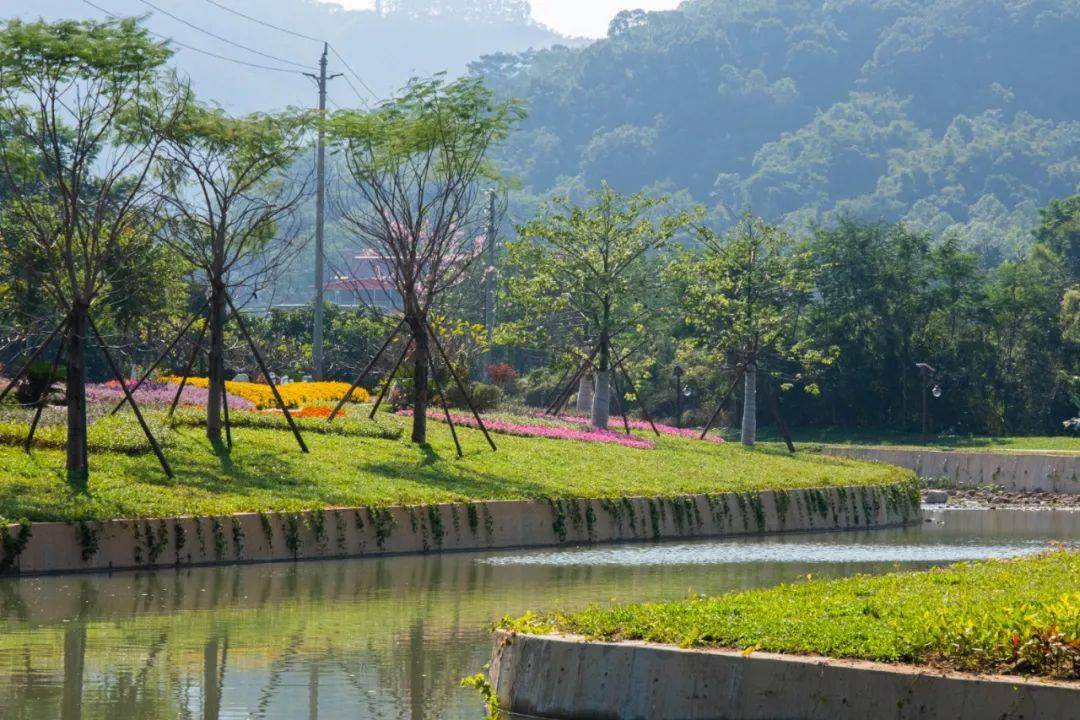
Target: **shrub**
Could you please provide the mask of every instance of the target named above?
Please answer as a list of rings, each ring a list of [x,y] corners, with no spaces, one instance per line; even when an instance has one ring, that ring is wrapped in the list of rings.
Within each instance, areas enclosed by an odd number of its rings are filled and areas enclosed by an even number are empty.
[[[30,364],[24,377],[15,389],[15,398],[21,405],[36,405],[42,398],[53,390],[54,383],[65,378],[65,369],[61,366],[56,368],[54,373],[52,361],[38,360]]]
[[[487,376],[491,383],[503,388],[511,384],[521,376],[514,367],[506,363],[498,363],[487,366],[486,371]]]
[[[482,383],[471,383],[468,389],[469,395],[478,412],[486,412],[496,409],[505,397],[502,389],[496,386]],[[448,389],[447,398],[452,406],[460,408],[468,408],[468,403],[455,383]]]
[[[522,380],[524,395],[523,400],[526,405],[534,407],[546,407],[560,389],[557,385],[559,376],[546,368],[539,368],[528,373]]]

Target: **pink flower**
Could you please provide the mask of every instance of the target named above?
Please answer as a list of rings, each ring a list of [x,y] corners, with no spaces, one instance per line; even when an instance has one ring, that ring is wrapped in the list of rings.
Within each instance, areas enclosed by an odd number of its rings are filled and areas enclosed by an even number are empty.
[[[656,422],[655,427],[658,432],[662,434],[699,439],[701,431],[689,428],[678,428]],[[557,418],[569,423],[586,426],[591,426],[591,419],[582,417],[562,415]],[[629,420],[628,424],[631,429],[652,431],[652,427],[648,422],[639,420]],[[716,435],[706,436],[705,440],[720,444],[726,442],[723,438]],[[554,416],[547,416],[540,413],[533,413],[537,417],[546,417],[550,419]],[[621,418],[613,418],[611,422],[621,424]]]
[[[653,442],[636,436],[619,433],[608,430],[592,429],[587,430],[570,428],[519,424],[490,418],[483,421],[486,428],[493,432],[525,437],[535,437],[566,440],[613,443],[633,448],[650,449],[656,447]],[[478,429],[479,425],[473,417],[455,415],[451,414],[451,420],[458,425]],[[437,411],[433,410],[428,412],[428,418],[445,422],[445,415]],[[398,415],[412,415],[412,410],[401,410]]]

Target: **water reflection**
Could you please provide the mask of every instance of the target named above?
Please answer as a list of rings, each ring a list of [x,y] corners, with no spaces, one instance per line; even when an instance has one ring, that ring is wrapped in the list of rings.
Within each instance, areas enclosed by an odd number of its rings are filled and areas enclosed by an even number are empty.
[[[618,600],[660,600],[794,580],[811,571],[817,576],[924,566],[959,559],[1031,552],[1051,542],[1080,540],[1080,513],[1015,511],[935,511],[922,526],[871,533],[802,535],[769,539],[395,558],[0,581],[0,716],[6,719],[153,718],[342,718],[475,719],[483,715],[475,693],[457,687],[460,677],[478,671],[488,658],[488,625],[503,615],[537,607],[575,607]]]

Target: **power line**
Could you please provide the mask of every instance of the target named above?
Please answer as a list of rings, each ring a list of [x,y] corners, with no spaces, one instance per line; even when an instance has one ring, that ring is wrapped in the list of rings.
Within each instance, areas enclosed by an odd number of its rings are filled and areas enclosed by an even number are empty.
[[[373,91],[356,71],[351,67],[340,53],[331,45],[326,40],[287,29],[241,12],[223,4],[217,0],[205,0],[211,4],[232,14],[263,26],[300,38],[315,42],[326,43],[334,55],[376,101],[381,102],[381,98]],[[347,82],[357,96],[364,102],[363,96],[347,77]],[[149,5],[148,0],[140,0]]]
[[[338,59],[342,64],[372,96],[377,101],[381,102],[381,98],[368,86],[356,71],[352,69],[352,68],[336,49],[331,45],[329,45],[330,50]],[[347,83],[349,79],[346,77]],[[355,88],[353,88],[355,93]]]
[[[174,45],[218,59],[258,69],[291,74],[303,75],[302,71],[264,65],[222,55],[180,42],[168,36],[147,29],[148,33]],[[82,2],[115,19],[120,19],[119,15],[111,12],[89,0],[82,0]]]
[[[148,0],[138,0],[158,12],[163,14],[195,30],[237,48],[275,61],[309,70],[312,69],[310,66],[272,55],[236,42],[200,27],[156,5]]]
[[[243,13],[220,3],[215,0],[206,0],[211,4],[217,7],[233,14],[269,28],[304,39],[316,42],[325,42],[324,40],[300,33],[281,27]]]

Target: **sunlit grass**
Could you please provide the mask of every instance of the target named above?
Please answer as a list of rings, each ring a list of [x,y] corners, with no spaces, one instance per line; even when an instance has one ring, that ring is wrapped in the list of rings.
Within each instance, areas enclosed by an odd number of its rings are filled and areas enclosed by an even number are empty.
[[[503,627],[529,633],[561,632],[608,640],[640,640],[691,647],[719,647],[939,665],[963,670],[1030,673],[1074,679],[1080,678],[1080,552],[1060,551],[1033,558],[964,564],[945,569],[787,584],[777,587],[667,603],[618,606],[609,609],[593,608],[575,613],[532,614],[503,622]]]
[[[691,493],[887,483],[911,477],[905,470],[803,453],[794,457],[770,447],[756,450],[667,436],[658,439],[656,449],[646,450],[603,444],[494,435],[499,451],[491,452],[479,431],[458,429],[466,457],[457,459],[447,426],[430,423],[430,446],[418,447],[403,439],[385,439],[379,435],[397,435],[405,421],[383,413],[375,424],[356,415],[327,435],[312,428],[325,429],[325,421],[310,419],[301,422],[311,452],[303,455],[281,417],[263,416],[249,424],[275,427],[251,427],[237,415],[233,450],[210,446],[201,428],[182,418],[168,435],[165,452],[177,476],[167,479],[152,453],[92,452],[89,492],[74,493],[65,482],[63,450],[44,447],[27,456],[18,445],[0,446],[0,515],[9,519],[58,520],[208,514],[266,510],[294,510],[338,506],[410,504],[452,501],[560,497],[664,496]]]

